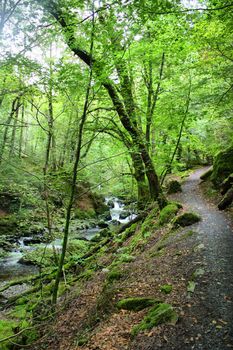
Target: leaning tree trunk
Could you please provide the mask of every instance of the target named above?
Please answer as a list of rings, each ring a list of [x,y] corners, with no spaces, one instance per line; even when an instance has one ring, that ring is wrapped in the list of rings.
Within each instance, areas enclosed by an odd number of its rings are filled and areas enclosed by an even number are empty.
[[[156,172],[146,146],[146,141],[143,141],[139,128],[137,126],[137,119],[135,115],[135,103],[134,103],[130,79],[127,72],[127,67],[123,61],[116,67],[121,81],[121,92],[111,78],[103,78],[105,70],[105,66],[102,62],[98,62],[93,58],[92,54],[88,53],[77,46],[77,43],[74,24],[76,20],[72,14],[65,11],[55,3],[47,0],[37,0],[56,20],[61,26],[63,30],[66,42],[72,51],[85,63],[90,67],[92,67],[97,78],[100,79],[102,84],[106,89],[120,119],[122,125],[131,137],[133,144],[133,151],[141,155],[140,166],[144,167],[149,186],[149,191],[150,197],[145,198],[145,203],[149,200],[158,200],[159,206],[163,207],[166,202],[163,196]],[[71,22],[73,18],[74,23]]]

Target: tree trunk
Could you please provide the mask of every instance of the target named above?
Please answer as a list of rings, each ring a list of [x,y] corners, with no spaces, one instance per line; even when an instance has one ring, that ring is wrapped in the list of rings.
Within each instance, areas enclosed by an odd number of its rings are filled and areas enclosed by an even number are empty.
[[[22,103],[21,118],[21,122],[20,120],[21,126],[20,132],[19,145],[19,158],[23,157],[22,156],[23,140],[23,134],[24,136],[23,132],[24,128],[23,129],[24,119],[24,114],[25,110],[24,103]]]
[[[18,119],[20,103],[20,99],[18,99],[16,107],[16,111],[15,112],[13,125],[12,130],[10,146],[10,150],[9,155],[10,157],[14,155],[15,151],[15,144],[16,132]],[[21,129],[23,128],[22,126]]]
[[[83,131],[87,116],[89,97],[91,89],[92,77],[93,72],[92,69],[92,64],[90,67],[89,79],[86,91],[85,102],[84,101],[83,113],[81,117],[78,133],[77,145],[76,149],[74,166],[73,167],[73,176],[72,180],[71,193],[66,215],[66,221],[64,231],[64,235],[62,249],[57,273],[53,292],[52,303],[55,305],[57,301],[57,297],[58,293],[60,279],[62,274],[65,257],[67,246],[69,233],[69,229],[71,214],[74,198],[76,185],[78,168],[81,156],[81,151],[83,135]],[[93,48],[94,40],[93,42],[94,36],[94,13],[93,11],[92,20],[92,24],[93,26],[91,35],[91,39],[90,52],[92,52]]]
[[[11,111],[8,118],[6,122],[6,124],[3,136],[2,143],[0,149],[0,165],[1,163],[3,158],[4,152],[6,146],[8,134],[9,127],[12,120],[17,110],[18,107],[19,109],[19,98],[21,98],[17,96],[13,101],[12,104]]]

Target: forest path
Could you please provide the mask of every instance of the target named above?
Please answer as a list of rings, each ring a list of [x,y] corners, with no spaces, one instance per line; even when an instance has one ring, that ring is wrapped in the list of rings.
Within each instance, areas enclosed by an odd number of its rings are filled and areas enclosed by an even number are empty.
[[[183,191],[176,198],[182,202],[188,209],[197,213],[201,216],[201,221],[193,226],[197,233],[196,238],[196,244],[200,247],[199,252],[195,258],[195,263],[197,267],[202,267],[204,271],[204,275],[198,281],[194,292],[198,301],[195,307],[190,310],[191,314],[197,321],[195,326],[196,336],[193,346],[186,347],[192,349],[207,349],[220,350],[233,348],[233,236],[232,223],[224,212],[219,211],[214,204],[210,203],[203,197],[201,189],[199,185],[200,181],[200,177],[206,169],[202,168],[197,170],[191,174],[182,187]]]

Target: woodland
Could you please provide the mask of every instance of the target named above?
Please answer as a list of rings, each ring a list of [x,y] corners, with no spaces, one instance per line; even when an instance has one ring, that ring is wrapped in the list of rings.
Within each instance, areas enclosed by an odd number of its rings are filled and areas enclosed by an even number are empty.
[[[0,349],[109,349],[147,349],[147,333],[150,339],[155,335],[164,342],[163,327],[153,333],[153,327],[166,323],[175,327],[180,315],[172,305],[179,305],[184,288],[189,298],[198,283],[184,274],[176,280],[183,281],[187,276],[188,287],[172,280],[175,267],[171,256],[181,260],[187,270],[187,255],[178,254],[177,249],[200,253],[192,247],[195,232],[183,228],[203,220],[201,211],[192,206],[191,201],[196,189],[191,194],[185,184],[189,176],[202,169],[202,195],[216,207],[213,221],[225,211],[232,221],[233,181],[233,77],[233,1],[219,0],[0,0],[0,283]],[[140,280],[140,268],[150,281],[154,272],[150,271],[151,257],[157,260],[159,280],[158,295]],[[114,315],[116,324],[124,324],[129,331],[124,339],[115,328],[113,337],[104,327],[106,315]],[[163,349],[187,349],[175,339],[173,345],[162,345]],[[183,236],[163,254],[165,245],[170,247],[175,232],[182,232]],[[118,319],[123,312],[132,312],[130,322]],[[133,284],[140,282],[138,289],[123,286],[127,279]],[[210,349],[224,349],[233,344],[227,339],[225,343]],[[92,298],[83,294],[86,289],[94,293]],[[129,273],[130,269],[137,272],[134,278]],[[58,335],[62,333],[66,329],[61,341]],[[182,190],[186,197],[178,197]],[[83,304],[88,305],[87,310],[83,310]]]

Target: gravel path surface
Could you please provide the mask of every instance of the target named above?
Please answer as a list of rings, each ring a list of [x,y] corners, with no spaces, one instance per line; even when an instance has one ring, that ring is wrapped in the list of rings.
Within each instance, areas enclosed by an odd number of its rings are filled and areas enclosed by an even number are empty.
[[[175,334],[176,339],[180,335],[184,342],[183,347],[177,346],[174,338],[174,346],[170,347],[162,347],[169,349],[204,349],[221,350],[233,348],[233,234],[232,223],[224,212],[219,211],[214,204],[209,203],[203,196],[199,186],[201,174],[207,169],[199,169],[192,174],[187,180],[182,187],[184,191],[176,198],[184,204],[187,209],[199,214],[202,219],[199,223],[192,226],[197,233],[195,245],[200,248],[198,254],[194,255],[194,264],[204,269],[204,275],[199,279],[194,292],[194,299],[195,301],[190,309],[190,324],[186,323],[187,328],[183,330],[183,334]],[[188,345],[184,343],[187,338],[191,339]]]

